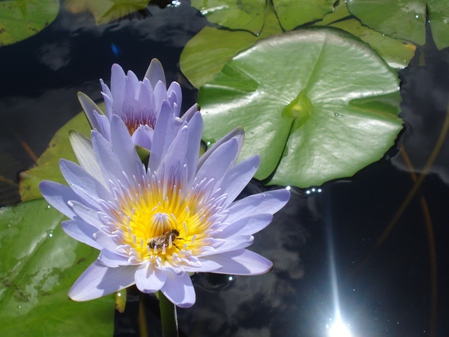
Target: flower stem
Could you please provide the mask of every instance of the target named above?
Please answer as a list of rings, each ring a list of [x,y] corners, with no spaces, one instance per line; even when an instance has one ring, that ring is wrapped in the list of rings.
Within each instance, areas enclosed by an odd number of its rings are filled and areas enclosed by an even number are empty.
[[[162,337],[178,337],[178,327],[176,307],[171,301],[167,299],[163,293],[159,290],[158,295],[160,308],[162,328]]]
[[[146,322],[144,300],[144,294],[140,294],[139,304],[139,308],[138,319],[140,335],[141,337],[145,337],[148,336],[147,326]]]

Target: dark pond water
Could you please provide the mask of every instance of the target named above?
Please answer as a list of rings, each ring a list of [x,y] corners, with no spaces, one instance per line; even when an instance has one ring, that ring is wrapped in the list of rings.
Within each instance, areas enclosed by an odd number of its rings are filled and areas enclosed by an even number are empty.
[[[447,50],[437,51],[431,41],[424,47],[418,49],[410,67],[400,72],[402,83],[402,113],[406,126],[401,136],[403,147],[396,146],[388,152],[382,160],[362,170],[352,178],[330,182],[314,189],[303,190],[292,188],[292,197],[287,207],[275,217],[274,223],[257,235],[252,249],[274,261],[274,270],[266,275],[254,277],[239,277],[204,274],[193,276],[198,300],[191,309],[178,309],[180,327],[184,336],[329,336],[330,328],[339,315],[354,336],[449,336],[449,142],[445,140],[440,152],[425,179],[408,205],[394,221],[395,216],[415,183],[403,157],[407,154],[418,176],[423,169],[441,133],[449,101],[449,54]],[[154,6],[117,22],[96,26],[92,17],[87,14],[74,15],[62,10],[56,21],[39,34],[16,44],[0,48],[0,122],[0,175],[18,183],[17,173],[33,165],[34,158],[43,152],[55,131],[81,110],[75,94],[81,90],[97,101],[101,99],[98,78],[109,80],[111,63],[119,63],[125,70],[132,69],[141,79],[152,57],[162,60],[169,81],[176,80],[183,84],[185,108],[192,105],[197,95],[178,71],[179,56],[185,43],[207,23],[186,1],[180,5],[162,9]],[[137,297],[130,294],[130,302],[125,313],[116,317],[116,336],[138,336],[134,316],[137,310]],[[0,186],[0,204],[5,205],[19,201],[16,186],[2,182]],[[157,313],[150,304],[147,309],[150,333],[155,336],[159,330]],[[263,190],[261,183],[254,182],[244,191],[248,194]]]

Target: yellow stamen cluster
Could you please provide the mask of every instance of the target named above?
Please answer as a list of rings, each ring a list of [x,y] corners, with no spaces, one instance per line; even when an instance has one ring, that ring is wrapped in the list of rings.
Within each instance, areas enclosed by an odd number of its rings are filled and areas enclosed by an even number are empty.
[[[200,251],[204,244],[204,240],[207,236],[206,232],[210,225],[208,211],[201,205],[202,196],[196,193],[184,195],[181,189],[174,184],[166,184],[165,189],[160,181],[156,183],[149,183],[146,188],[140,189],[135,193],[131,193],[120,202],[121,208],[117,214],[120,218],[116,226],[121,228],[123,233],[123,245],[128,245],[135,250],[136,258],[140,261],[148,260],[153,261],[158,257],[162,262],[172,260],[174,253],[177,257],[181,257],[187,252],[194,255]]]

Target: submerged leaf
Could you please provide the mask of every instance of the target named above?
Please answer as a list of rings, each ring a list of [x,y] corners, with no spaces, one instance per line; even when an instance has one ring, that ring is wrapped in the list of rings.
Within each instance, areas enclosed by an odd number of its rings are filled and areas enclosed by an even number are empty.
[[[0,315],[2,319],[1,336],[111,336],[113,332],[114,299],[112,295],[98,300],[82,303],[73,302],[68,299],[68,291],[77,278],[98,255],[98,251],[75,240],[64,233],[60,224],[63,214],[51,207],[43,198],[14,206],[0,209],[0,252],[2,257],[0,261]]]
[[[399,111],[398,77],[372,49],[352,36],[336,29],[310,29],[285,33],[262,40],[229,61],[215,79],[201,88],[199,94],[199,101],[204,117],[204,139],[212,143],[237,126],[245,128],[245,141],[241,155],[242,159],[257,154],[261,155],[261,165],[256,175],[258,179],[270,179],[270,183],[305,187],[321,184],[328,180],[352,175],[360,169],[377,160],[392,146],[403,124],[397,115]]]
[[[137,11],[145,9],[148,6],[149,0],[123,0],[119,1],[109,0],[66,0],[64,3],[65,8],[74,13],[78,13],[84,11],[90,11],[94,17],[97,24],[107,23],[128,15]]]

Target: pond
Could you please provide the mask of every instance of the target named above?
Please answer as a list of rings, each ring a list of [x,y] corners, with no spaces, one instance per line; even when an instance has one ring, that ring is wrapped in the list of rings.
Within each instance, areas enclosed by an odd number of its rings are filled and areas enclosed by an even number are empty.
[[[409,66],[399,72],[401,83],[401,113],[405,126],[394,146],[378,161],[357,172],[353,177],[333,180],[320,186],[304,188],[290,187],[291,197],[288,205],[275,215],[272,224],[257,234],[250,249],[273,261],[274,267],[270,273],[252,277],[203,273],[192,276],[197,298],[195,305],[187,309],[178,309],[180,336],[340,336],[432,336],[447,336],[449,332],[449,184],[449,143],[443,129],[449,114],[449,54],[447,49],[438,51],[428,30],[426,45],[418,46]],[[0,118],[1,122],[0,143],[0,205],[7,206],[20,202],[18,173],[32,167],[58,129],[81,111],[76,92],[82,91],[97,102],[102,100],[99,78],[109,83],[112,63],[117,63],[142,78],[152,58],[158,58],[164,66],[167,82],[178,81],[183,89],[183,112],[197,101],[197,91],[179,70],[180,55],[187,42],[207,24],[207,20],[187,2],[180,1],[163,8],[153,5],[114,21],[98,25],[89,12],[74,13],[62,6],[56,20],[38,34],[17,43],[0,47]],[[113,336],[140,336],[138,323],[139,295],[133,288],[129,293],[125,313],[110,310],[110,320],[115,319]],[[146,294],[145,314],[148,336],[160,336],[161,330],[156,297]],[[266,186],[254,179],[242,193],[241,197],[283,186]],[[350,334],[331,332],[340,319]],[[45,320],[42,324],[42,337],[47,329]]]

